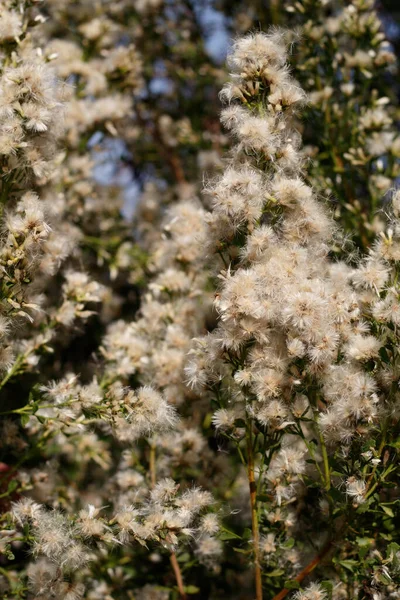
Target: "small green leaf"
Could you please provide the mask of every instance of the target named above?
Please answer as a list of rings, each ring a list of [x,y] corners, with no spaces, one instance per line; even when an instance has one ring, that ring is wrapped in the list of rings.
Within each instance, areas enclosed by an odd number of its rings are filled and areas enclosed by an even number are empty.
[[[18,481],[17,481],[14,479],[10,481],[8,485],[7,491],[9,494],[13,492],[13,491],[17,489],[18,485]]]
[[[225,528],[223,528],[222,532],[219,536],[219,539],[222,540],[238,539],[242,539],[241,536],[240,536],[233,532]]]
[[[358,561],[349,559],[347,560],[336,561],[342,566],[351,572],[353,572],[354,568],[358,565],[359,565]]]
[[[245,540],[249,540],[251,539],[253,534],[252,535],[252,530],[248,528],[245,528],[243,534],[242,539]]]
[[[284,583],[284,588],[291,590],[300,589],[300,587],[301,587],[299,582],[295,580],[286,580]]]
[[[388,545],[386,557],[388,558],[386,559],[390,559],[398,553],[400,549],[400,547],[397,543],[393,542]]]
[[[268,573],[267,574],[268,577],[278,577],[282,576],[285,572],[283,569],[274,569],[274,570]]]
[[[286,549],[290,549],[294,547],[295,542],[294,538],[290,538],[287,540],[282,544],[281,543],[281,547]]]
[[[370,538],[367,538],[357,537],[356,540],[359,547],[359,555],[360,559],[363,559],[367,554],[374,540]]]
[[[250,554],[251,551],[249,550],[247,550],[239,548],[233,548],[234,551],[238,553],[245,554]]]
[[[360,504],[357,509],[357,513],[362,514],[363,514],[369,511],[370,510],[369,505],[367,502],[363,502],[365,503]]]
[[[382,572],[380,573],[375,573],[374,578],[384,585],[390,585],[392,582],[391,578],[383,573]]]
[[[395,516],[393,511],[389,506],[381,505],[385,513],[391,517],[393,517]]]
[[[261,495],[257,495],[257,501],[264,502],[266,502],[271,499],[266,495],[264,494],[259,494]]]
[[[212,413],[207,413],[205,417],[204,418],[203,422],[203,426],[206,430],[207,429],[211,426],[212,420]]]
[[[400,438],[399,438],[393,442],[386,444],[389,446],[395,448],[400,448]]]
[[[327,592],[328,594],[328,600],[332,600],[333,586],[332,582],[328,580],[323,580],[325,581],[321,581],[320,584],[321,588]]]
[[[364,537],[363,538],[359,537],[356,538],[357,544],[361,547],[370,546],[373,542],[374,541],[372,538],[368,538]]]
[[[385,347],[381,347],[381,348],[379,351],[379,355],[382,361],[387,364],[388,362],[389,364],[390,360],[389,356]]]
[[[189,561],[191,557],[190,557],[189,553],[185,552],[187,553],[183,553],[178,556],[177,557],[178,562],[183,563],[185,563]]]
[[[335,487],[331,487],[329,491],[329,494],[334,501],[338,502],[342,500],[343,496],[340,491],[336,488]]]
[[[185,591],[185,592],[190,595],[191,594],[195,594],[199,592],[200,590],[201,589],[193,585],[189,585],[184,587]]]
[[[22,414],[21,417],[21,424],[24,428],[26,426],[29,421],[30,415],[26,414]]]
[[[40,407],[40,405],[38,401],[36,401],[32,403],[31,408],[32,414],[35,414]]]

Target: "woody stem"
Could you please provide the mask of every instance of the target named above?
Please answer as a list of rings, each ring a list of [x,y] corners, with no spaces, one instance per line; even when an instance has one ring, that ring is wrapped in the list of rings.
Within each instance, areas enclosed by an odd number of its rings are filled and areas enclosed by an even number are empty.
[[[260,564],[260,545],[259,530],[257,506],[257,488],[255,480],[254,465],[253,435],[252,428],[252,420],[249,418],[247,432],[247,464],[250,498],[251,512],[253,545],[254,565],[254,570],[256,594],[256,600],[262,600],[263,596],[262,585],[262,576]]]

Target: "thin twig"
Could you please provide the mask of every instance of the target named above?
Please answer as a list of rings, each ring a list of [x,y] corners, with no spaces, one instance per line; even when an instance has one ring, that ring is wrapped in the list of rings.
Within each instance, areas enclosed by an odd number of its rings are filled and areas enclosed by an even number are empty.
[[[254,570],[256,593],[256,600],[262,600],[263,596],[262,585],[262,577],[260,563],[260,547],[257,503],[257,488],[255,480],[253,444],[252,435],[252,420],[250,419],[248,424],[247,439],[247,460],[248,476],[250,495],[251,514],[252,524],[253,551],[254,555]]]
[[[330,490],[331,484],[330,470],[329,459],[326,446],[325,440],[322,433],[319,429],[319,426],[318,428],[319,438],[321,447],[324,467],[325,473],[325,488],[328,492]]]
[[[150,446],[149,467],[150,471],[150,475],[151,487],[154,488],[156,484],[156,448],[154,444],[151,444]]]
[[[317,556],[303,569],[295,579],[299,584],[310,574],[329,552],[334,541],[330,540],[325,545]],[[274,596],[273,600],[283,600],[292,590],[284,588],[275,596]]]
[[[184,587],[184,584],[179,564],[176,555],[173,551],[170,556],[170,560],[175,576],[180,596],[181,600],[186,600],[187,598]]]

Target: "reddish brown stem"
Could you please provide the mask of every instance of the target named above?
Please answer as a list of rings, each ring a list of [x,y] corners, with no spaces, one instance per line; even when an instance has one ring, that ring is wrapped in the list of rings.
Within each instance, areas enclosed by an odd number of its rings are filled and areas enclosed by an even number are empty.
[[[323,559],[327,555],[330,550],[332,546],[332,540],[330,540],[322,549],[320,553],[303,569],[295,579],[299,583],[301,583],[315,568]],[[274,596],[273,600],[282,600],[289,594],[291,590],[284,588],[275,596]]]
[[[175,576],[180,596],[181,600],[186,600],[187,598],[184,587],[184,584],[179,564],[177,560],[176,554],[172,552],[170,556],[170,560]]]

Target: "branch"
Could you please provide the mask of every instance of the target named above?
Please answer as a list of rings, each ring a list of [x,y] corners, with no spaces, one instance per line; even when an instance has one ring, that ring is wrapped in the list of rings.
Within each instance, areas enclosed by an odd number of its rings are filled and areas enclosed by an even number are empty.
[[[187,598],[185,591],[184,586],[183,580],[181,572],[177,559],[176,555],[173,551],[170,556],[170,560],[175,576],[180,596],[181,600],[186,600]]]
[[[249,418],[247,437],[247,456],[248,476],[250,496],[253,541],[254,563],[255,586],[256,590],[256,600],[262,600],[263,596],[262,585],[262,576],[260,562],[260,548],[257,503],[257,488],[255,480],[253,444],[252,437],[252,420]]]
[[[316,567],[323,559],[328,553],[331,549],[333,544],[333,540],[329,540],[325,545],[317,556],[303,569],[295,579],[299,583],[301,583]],[[292,590],[284,588],[275,596],[274,596],[273,600],[283,600]]]

